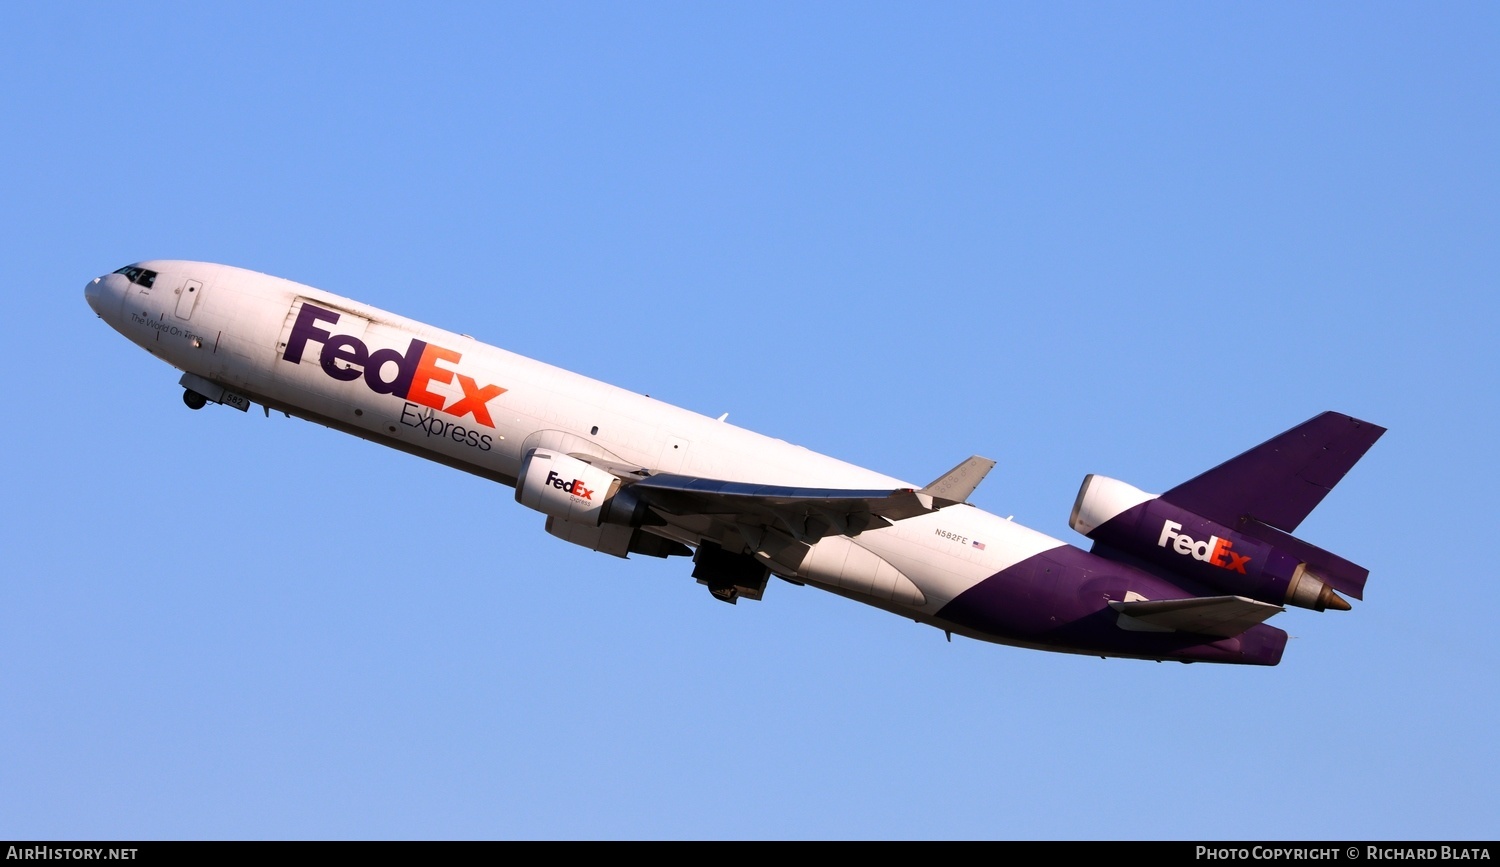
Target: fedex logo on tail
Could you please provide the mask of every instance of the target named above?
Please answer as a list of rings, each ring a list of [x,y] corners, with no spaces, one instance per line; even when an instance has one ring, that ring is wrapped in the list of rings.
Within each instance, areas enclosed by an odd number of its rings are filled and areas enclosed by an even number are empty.
[[[368,388],[377,394],[390,394],[456,417],[471,415],[476,423],[495,428],[487,403],[507,390],[493,384],[481,386],[472,378],[456,370],[463,354],[413,338],[404,353],[388,348],[372,350],[356,336],[334,334],[323,325],[336,325],[342,315],[304,300],[281,358],[294,364],[300,364],[309,342],[322,344],[318,360],[325,373],[334,379],[347,382],[363,377]],[[452,384],[456,377],[462,396],[450,403],[428,389],[431,384]],[[338,367],[340,360],[350,366]]]
[[[1158,543],[1158,547],[1168,547],[1169,540],[1172,543],[1170,549],[1179,554],[1191,556],[1195,559],[1206,562],[1214,566],[1247,575],[1245,567],[1250,562],[1250,555],[1241,556],[1232,552],[1233,542],[1215,535],[1204,541],[1199,541],[1180,533],[1182,524],[1167,519],[1164,524]]]

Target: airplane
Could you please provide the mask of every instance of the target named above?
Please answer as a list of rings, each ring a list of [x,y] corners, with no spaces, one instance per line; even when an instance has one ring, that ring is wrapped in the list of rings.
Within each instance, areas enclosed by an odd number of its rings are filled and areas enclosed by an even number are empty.
[[[112,328],[179,371],[184,403],[195,411],[211,404],[246,412],[254,405],[313,422],[507,485],[520,505],[544,514],[547,534],[610,556],[691,557],[693,578],[720,601],[761,600],[771,577],[835,593],[961,637],[1029,649],[1143,660],[1278,665],[1288,634],[1264,621],[1291,606],[1318,611],[1351,609],[1344,596],[1361,599],[1369,571],[1291,534],[1385,431],[1385,427],[1327,411],[1157,496],[1101,474],[1085,476],[1068,523],[1092,543],[1087,551],[973,506],[967,501],[995,463],[976,454],[922,487],[757,433],[309,286],[225,264],[151,259],[94,278],[85,286],[86,303]]]

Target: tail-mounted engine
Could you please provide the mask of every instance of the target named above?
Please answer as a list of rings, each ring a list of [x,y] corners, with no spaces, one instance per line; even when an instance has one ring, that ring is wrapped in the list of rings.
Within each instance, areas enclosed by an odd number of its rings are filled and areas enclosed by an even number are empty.
[[[1256,600],[1318,610],[1351,608],[1335,589],[1360,597],[1368,571],[1246,515],[1231,529],[1122,482],[1093,474],[1086,477],[1072,511],[1070,526],[1096,542],[1094,553],[1107,557],[1119,551],[1171,572]]]

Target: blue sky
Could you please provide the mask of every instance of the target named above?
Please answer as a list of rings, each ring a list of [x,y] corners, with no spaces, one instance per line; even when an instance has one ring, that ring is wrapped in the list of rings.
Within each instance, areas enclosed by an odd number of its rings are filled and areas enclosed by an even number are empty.
[[[1492,556],[1500,354],[1495,347],[1500,269],[1500,9],[1490,3],[821,3],[25,4],[8,9],[0,246],[18,279],[2,468],[10,502],[0,533],[0,839],[1491,839],[1500,834]],[[131,261],[162,257],[216,260],[284,276],[380,306],[921,484],[974,452],[999,461],[973,502],[1063,539],[1078,482],[1094,471],[1158,492],[1328,408],[1391,429],[1298,533],[1371,569],[1366,600],[1349,613],[1290,610],[1273,621],[1294,636],[1278,668],[1187,666],[1048,654],[966,641],[809,588],[773,582],[761,603],[714,603],[681,560],[618,560],[555,541],[507,489],[298,421],[182,407],[176,374],[105,327],[83,303],[85,282]]]

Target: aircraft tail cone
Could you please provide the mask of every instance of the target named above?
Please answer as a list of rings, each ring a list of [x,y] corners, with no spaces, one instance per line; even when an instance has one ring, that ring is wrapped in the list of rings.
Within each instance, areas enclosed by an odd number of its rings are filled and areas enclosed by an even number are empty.
[[[1330,588],[1325,588],[1324,594],[1323,605],[1324,609],[1329,609],[1345,611],[1353,609],[1350,603],[1340,596]]]

